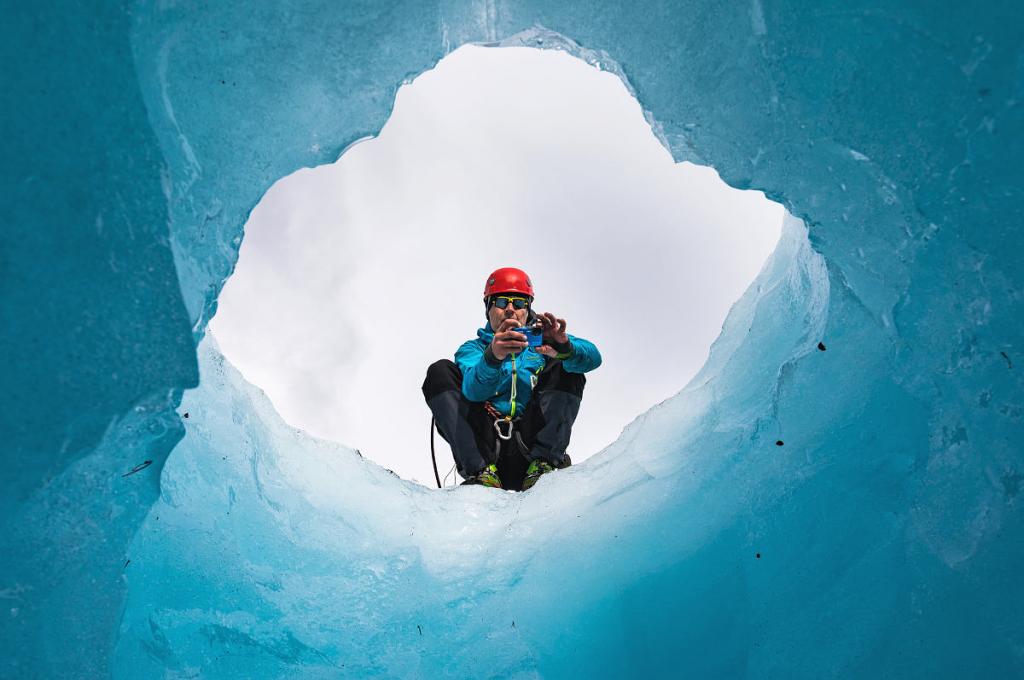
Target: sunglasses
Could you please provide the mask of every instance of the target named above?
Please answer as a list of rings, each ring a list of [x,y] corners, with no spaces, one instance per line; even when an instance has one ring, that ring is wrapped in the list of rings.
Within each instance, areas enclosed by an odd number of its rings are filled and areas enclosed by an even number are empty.
[[[491,305],[500,309],[504,309],[511,303],[514,309],[519,310],[525,309],[529,304],[529,300],[521,297],[513,297],[499,296],[491,299]]]

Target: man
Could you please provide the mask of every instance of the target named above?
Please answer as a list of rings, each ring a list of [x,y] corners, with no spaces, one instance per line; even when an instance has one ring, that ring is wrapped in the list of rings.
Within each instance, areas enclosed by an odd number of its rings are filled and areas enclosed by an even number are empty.
[[[438,431],[451,446],[459,474],[466,480],[462,484],[478,484],[495,488],[527,491],[542,475],[572,464],[566,451],[581,402],[586,374],[601,364],[601,355],[591,342],[566,334],[566,321],[546,312],[537,316],[532,309],[534,290],[528,275],[518,268],[501,268],[492,273],[485,283],[484,298],[487,325],[477,331],[477,339],[465,342],[455,353],[455,362],[444,359],[430,365],[422,389],[429,408],[433,412]],[[515,328],[532,327],[543,332],[540,347],[530,347],[527,336]]]

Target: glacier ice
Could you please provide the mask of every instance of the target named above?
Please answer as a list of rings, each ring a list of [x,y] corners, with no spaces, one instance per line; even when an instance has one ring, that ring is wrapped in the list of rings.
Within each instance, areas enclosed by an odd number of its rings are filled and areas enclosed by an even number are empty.
[[[3,556],[0,560],[0,675],[14,677],[576,676],[1011,676],[1024,674],[1024,599],[1016,579],[1022,555],[1021,240],[1024,53],[1018,5],[749,2],[571,2],[462,0],[346,4],[315,2],[189,5],[146,1],[99,7],[25,5],[5,10],[2,47],[11,72],[2,94],[5,126],[0,273],[3,319]],[[332,161],[348,144],[381,128],[399,84],[467,41],[563,48],[624,76],[674,157],[713,165],[732,186],[761,189],[797,216],[760,278],[736,305],[702,373],[678,395],[641,416],[605,452],[517,497],[476,489],[436,492],[402,482],[350,452],[287,429],[202,337],[221,285],[232,269],[246,215],[273,181],[297,168]]]
[[[721,408],[714,397],[751,383],[750,352],[774,366],[818,353],[812,341],[824,333],[830,284],[822,258],[810,249],[802,223],[791,219],[782,242],[745,299],[735,307],[706,371],[676,398],[643,415],[604,455],[548,478],[528,494],[506,494],[479,488],[450,488],[441,493],[398,478],[339,445],[314,439],[282,422],[263,393],[243,380],[207,336],[200,346],[200,388],[187,393],[180,407],[187,432],[161,476],[161,495],[130,549],[129,597],[114,664],[122,675],[154,676],[166,669],[225,677],[329,676],[340,669],[354,676],[423,677],[526,673],[549,675],[658,675],[668,660],[646,650],[640,655],[590,639],[587,628],[568,635],[583,617],[596,629],[620,631],[622,610],[632,607],[638,573],[653,581],[700,549],[709,536],[728,530],[751,495],[784,496],[807,461],[801,455],[743,472],[744,459],[766,444],[762,437],[737,442],[749,419],[764,411],[777,375],[767,370],[757,375],[758,390],[729,401],[735,411]],[[752,558],[756,549],[772,550],[747,536],[733,544],[731,586],[741,589],[763,567]],[[773,338],[771,349],[757,347],[761,338],[746,333],[759,304],[776,310],[761,328]],[[655,641],[662,622],[636,623],[624,638]],[[729,476],[731,493],[719,495],[712,507],[701,498],[709,483]],[[580,650],[568,668],[559,649],[569,638]],[[735,456],[720,456],[721,442],[735,442]],[[718,636],[712,621],[704,621],[700,634]],[[677,517],[670,530],[650,517]],[[806,307],[786,304],[794,297],[808,301]]]

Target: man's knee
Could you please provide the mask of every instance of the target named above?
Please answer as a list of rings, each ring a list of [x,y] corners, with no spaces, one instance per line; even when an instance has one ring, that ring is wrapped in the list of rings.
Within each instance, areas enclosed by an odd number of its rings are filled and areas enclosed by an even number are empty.
[[[568,392],[577,396],[582,397],[586,382],[586,376],[581,373],[571,373],[563,371],[563,379],[560,383],[558,389]]]
[[[569,393],[581,398],[586,384],[586,376],[582,373],[571,373],[566,371],[559,365],[546,376],[546,380],[542,378],[536,387],[536,391],[540,391],[555,390]]]
[[[428,367],[422,389],[425,398],[428,402],[435,396],[443,392],[454,389],[461,391],[462,375],[460,370],[455,363],[447,359],[442,359],[435,362]]]

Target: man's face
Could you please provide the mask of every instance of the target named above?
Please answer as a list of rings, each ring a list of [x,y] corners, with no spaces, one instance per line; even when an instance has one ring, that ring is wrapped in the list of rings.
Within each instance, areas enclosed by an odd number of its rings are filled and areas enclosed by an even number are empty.
[[[492,302],[488,310],[488,318],[492,330],[496,332],[499,328],[504,320],[509,319],[516,319],[518,326],[524,326],[528,317],[528,308],[519,309],[515,309],[515,305],[511,302],[502,309],[493,304],[493,300],[499,297],[528,299],[524,296],[516,293],[510,293],[508,294],[500,294],[492,297]]]

